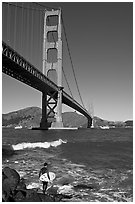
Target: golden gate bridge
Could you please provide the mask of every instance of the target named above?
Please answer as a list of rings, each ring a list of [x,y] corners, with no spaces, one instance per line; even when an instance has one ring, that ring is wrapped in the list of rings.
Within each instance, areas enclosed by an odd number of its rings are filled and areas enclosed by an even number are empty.
[[[76,110],[82,114],[88,119],[88,123],[87,127],[91,127],[92,122],[92,118],[90,114],[86,109],[84,105],[76,78],[75,71],[67,37],[66,30],[63,17],[62,12],[60,8],[47,8],[42,4],[34,2],[35,3],[14,3],[9,3],[3,2],[2,5],[3,12],[2,15],[3,30],[2,31],[2,72],[16,79],[41,92],[42,94],[42,116],[40,126],[41,129],[47,129],[51,125],[52,128],[63,128],[62,115],[62,103],[63,103]],[[80,98],[81,104],[77,102],[74,98],[68,81],[65,72],[63,64],[63,46],[62,27],[63,29],[66,43],[72,70],[78,93]],[[64,91],[62,76],[64,76],[67,86],[69,90],[70,94]],[[57,119],[50,124],[49,120],[53,116]],[[57,111],[54,110],[57,108]]]

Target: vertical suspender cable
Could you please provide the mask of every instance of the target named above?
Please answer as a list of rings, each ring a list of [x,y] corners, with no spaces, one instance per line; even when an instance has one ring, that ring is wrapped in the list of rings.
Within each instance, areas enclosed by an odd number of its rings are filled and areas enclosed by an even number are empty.
[[[39,11],[39,53],[42,53],[41,50],[42,35],[42,22],[41,21],[42,13],[43,12]],[[42,70],[41,65],[41,55],[39,55],[39,66],[40,70]]]
[[[13,47],[15,51],[16,48],[16,28],[17,14],[17,3],[16,1],[15,12],[15,19],[14,32],[14,40]]]
[[[10,33],[10,15],[9,2],[8,3],[7,16],[7,42],[9,46],[10,44],[10,38],[9,35],[10,37],[9,31]]]
[[[40,11],[39,13],[39,38],[40,40],[41,33],[40,26],[41,28],[40,15]],[[38,62],[40,66],[40,56],[38,56]],[[39,44],[39,54],[40,52],[40,42]]]
[[[24,13],[23,5],[23,1],[22,4],[22,9],[21,22],[21,48],[20,48],[22,55],[23,53],[23,11]]]
[[[30,59],[30,55],[28,54],[30,51],[30,46],[29,33],[29,29],[30,27],[29,22],[30,24],[29,19],[29,9],[26,10],[27,14],[27,20],[26,18],[27,21],[26,30],[27,28],[26,33],[26,59],[29,60]]]
[[[33,57],[32,53],[33,49],[32,50],[33,46],[33,9],[32,11],[32,15],[31,26],[32,24],[31,31],[31,46],[30,55],[31,59],[30,59],[32,63],[32,55]]]

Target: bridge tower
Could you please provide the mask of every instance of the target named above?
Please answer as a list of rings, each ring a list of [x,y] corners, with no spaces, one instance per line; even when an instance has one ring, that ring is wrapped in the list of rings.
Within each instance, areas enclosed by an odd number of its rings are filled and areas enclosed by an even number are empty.
[[[55,84],[57,84],[58,88],[58,93],[56,92],[51,93],[50,91],[48,95],[48,93],[46,89],[42,94],[42,117],[41,121],[40,126],[43,129],[47,129],[49,125],[47,120],[55,115],[56,121],[52,122],[52,123],[51,127],[55,128],[61,128],[63,127],[62,116],[62,89],[63,91],[62,82],[62,48],[61,27],[61,9],[58,10],[54,10],[50,11],[45,10],[44,22],[44,26],[43,47],[43,74],[45,75],[53,81],[54,80],[50,77],[53,75],[55,76]],[[57,113],[55,113],[54,109],[56,108],[57,105]],[[53,20],[53,22],[51,25],[51,20]],[[56,62],[55,60],[51,58],[56,58]],[[49,112],[46,112],[48,108]],[[51,38],[49,37],[52,36]],[[51,55],[52,52],[52,57]]]

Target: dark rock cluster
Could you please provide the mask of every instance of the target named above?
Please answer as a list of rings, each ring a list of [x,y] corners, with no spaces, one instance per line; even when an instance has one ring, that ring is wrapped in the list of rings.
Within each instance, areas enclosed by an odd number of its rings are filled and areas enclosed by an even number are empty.
[[[62,200],[62,198],[67,198],[67,195],[57,194],[57,191],[53,191],[47,194],[38,193],[37,190],[38,189],[27,189],[23,178],[20,178],[20,176],[17,171],[8,167],[5,167],[2,171],[2,201],[5,202],[58,202]]]

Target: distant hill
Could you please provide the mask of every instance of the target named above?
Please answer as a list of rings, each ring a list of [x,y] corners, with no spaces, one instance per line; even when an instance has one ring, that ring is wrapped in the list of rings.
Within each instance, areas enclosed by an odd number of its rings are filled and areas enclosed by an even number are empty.
[[[79,114],[75,112],[66,112],[62,114],[64,126],[67,127],[87,127],[87,118],[82,115]]]
[[[94,125],[95,127],[104,126],[115,127],[120,128],[121,127],[125,127],[125,122],[121,121],[110,121],[104,120],[100,118],[95,116],[94,119]]]
[[[2,126],[7,127],[11,127],[20,126],[28,128],[31,127],[39,127],[40,125],[42,111],[41,108],[37,107],[29,107],[24,109],[23,109],[5,114],[2,114]],[[86,128],[87,126],[87,118],[82,115],[78,114],[75,110],[74,112],[66,112],[62,114],[63,122],[64,126],[67,127],[79,127]],[[117,122],[104,120],[100,118],[95,116],[94,119],[94,127],[104,126],[117,127],[133,127],[133,121]]]
[[[5,114],[2,114],[2,126],[11,127],[19,126],[26,127],[38,127],[40,126],[41,116],[42,111],[41,108],[37,107],[30,107],[16,111]],[[84,125],[87,123],[87,119],[83,116],[78,114],[75,112],[66,112],[62,114],[63,122],[65,127],[79,127]]]
[[[129,127],[133,127],[133,121],[131,120],[127,120],[126,122],[125,120],[125,125]]]
[[[23,127],[27,126],[25,127],[31,127],[31,126],[35,127],[39,126],[41,118],[41,108],[37,107],[27,107],[29,108],[22,109],[17,111],[11,112],[7,114],[2,114],[2,126],[6,126],[13,127],[20,125],[24,126]]]

